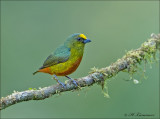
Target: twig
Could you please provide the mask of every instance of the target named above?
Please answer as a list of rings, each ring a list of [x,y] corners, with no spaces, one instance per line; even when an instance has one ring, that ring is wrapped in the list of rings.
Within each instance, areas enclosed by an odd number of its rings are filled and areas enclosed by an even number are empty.
[[[25,101],[34,100],[43,100],[43,99],[51,97],[53,95],[61,92],[70,91],[77,89],[80,87],[84,87],[89,86],[96,83],[100,83],[103,87],[104,81],[105,80],[114,76],[119,72],[125,70],[126,70],[130,73],[133,73],[134,71],[134,66],[144,60],[145,62],[149,56],[154,56],[157,50],[160,49],[160,34],[158,35],[152,34],[150,39],[141,45],[141,47],[135,50],[134,50],[127,52],[127,54],[120,59],[119,59],[114,63],[107,67],[100,69],[93,68],[92,70],[93,70],[88,76],[76,79],[75,79],[77,82],[79,86],[77,87],[76,88],[72,82],[68,80],[66,83],[66,84],[65,88],[58,84],[42,88],[37,90],[37,89],[34,90],[32,89],[20,92],[15,92],[10,95],[9,95],[6,97],[2,97],[0,101],[0,110],[5,109],[5,108],[17,103]]]

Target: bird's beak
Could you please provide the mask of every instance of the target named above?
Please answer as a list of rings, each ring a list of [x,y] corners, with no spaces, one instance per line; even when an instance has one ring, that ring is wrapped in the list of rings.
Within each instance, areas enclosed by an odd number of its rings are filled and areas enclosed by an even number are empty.
[[[82,42],[85,44],[89,42],[91,42],[91,40],[90,39],[87,39]]]

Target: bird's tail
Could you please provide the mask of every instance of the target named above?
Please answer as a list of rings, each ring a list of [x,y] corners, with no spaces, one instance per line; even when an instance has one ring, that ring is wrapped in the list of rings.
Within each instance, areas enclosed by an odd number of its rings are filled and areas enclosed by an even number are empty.
[[[37,71],[32,74],[34,75],[40,71]]]

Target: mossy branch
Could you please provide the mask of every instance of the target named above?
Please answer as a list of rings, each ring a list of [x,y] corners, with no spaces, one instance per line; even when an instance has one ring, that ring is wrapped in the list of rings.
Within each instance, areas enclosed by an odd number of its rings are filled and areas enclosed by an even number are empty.
[[[107,79],[111,78],[111,77],[116,75],[117,73],[121,71],[126,70],[130,73],[134,72],[134,66],[143,61],[145,61],[152,56],[154,57],[157,50],[160,50],[160,34],[158,35],[152,34],[150,39],[142,44],[141,47],[135,50],[132,50],[128,52],[120,59],[119,59],[114,63],[107,67],[99,69],[93,68],[89,75],[81,78],[75,79],[77,81],[78,87],[74,87],[76,86],[69,80],[64,84],[66,84],[65,88],[58,84],[46,87],[39,89],[30,89],[25,91],[19,92],[15,92],[10,95],[9,95],[6,97],[2,97],[0,101],[0,110],[5,109],[5,108],[20,102],[32,100],[43,100],[43,99],[51,97],[53,95],[61,92],[70,91],[83,87],[90,86],[96,83],[102,84],[102,88],[103,87],[104,81]]]

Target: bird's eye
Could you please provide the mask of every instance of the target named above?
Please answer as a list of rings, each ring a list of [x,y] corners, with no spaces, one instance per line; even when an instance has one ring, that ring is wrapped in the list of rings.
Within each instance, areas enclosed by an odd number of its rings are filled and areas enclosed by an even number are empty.
[[[79,37],[76,39],[79,41],[82,39]]]

